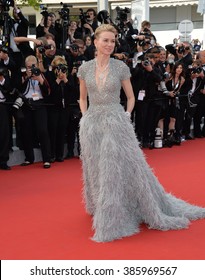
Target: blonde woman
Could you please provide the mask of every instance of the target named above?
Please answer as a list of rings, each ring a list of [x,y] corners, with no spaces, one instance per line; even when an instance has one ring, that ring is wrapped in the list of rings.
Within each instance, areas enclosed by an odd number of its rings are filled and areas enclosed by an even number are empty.
[[[106,242],[132,235],[140,231],[140,224],[145,223],[151,228],[161,230],[180,229],[188,227],[190,219],[205,218],[205,208],[203,208],[191,205],[166,193],[152,172],[144,157],[143,153],[136,138],[130,119],[130,115],[133,109],[135,101],[130,79],[130,75],[129,68],[121,61],[110,58],[115,46],[115,30],[113,26],[106,24],[97,28],[95,32],[95,45],[97,49],[97,56],[94,60],[84,63],[79,69],[78,75],[80,80],[80,106],[83,116],[80,123],[80,137],[84,179],[84,194],[86,210],[89,214],[93,216],[93,227],[95,231],[93,240],[99,242]],[[122,85],[127,97],[127,110],[126,113],[120,103],[120,91]],[[86,99],[89,98],[89,107]]]
[[[51,63],[52,71],[47,71],[45,74],[48,80],[51,90],[50,96],[49,97],[48,102],[51,106],[48,106],[48,125],[51,144],[51,161],[54,162],[54,161],[63,162],[64,160],[64,150],[66,130],[68,123],[70,108],[70,104],[72,103],[73,85],[73,81],[72,76],[68,74],[68,66],[66,60],[60,56],[56,56]]]

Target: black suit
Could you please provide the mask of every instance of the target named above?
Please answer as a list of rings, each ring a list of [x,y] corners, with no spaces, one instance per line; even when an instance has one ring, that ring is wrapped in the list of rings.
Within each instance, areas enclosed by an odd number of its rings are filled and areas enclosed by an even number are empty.
[[[0,131],[0,165],[6,164],[9,159],[9,119],[8,108],[5,102],[6,102],[7,97],[8,97],[11,90],[11,86],[10,85],[11,83],[8,77],[7,78],[6,76],[4,85],[0,85]]]

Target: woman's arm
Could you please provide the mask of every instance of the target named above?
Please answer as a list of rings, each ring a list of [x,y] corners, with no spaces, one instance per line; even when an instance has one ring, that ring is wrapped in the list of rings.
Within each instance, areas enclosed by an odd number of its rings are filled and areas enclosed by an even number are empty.
[[[80,99],[79,103],[81,112],[83,115],[87,110],[87,90],[85,81],[80,78],[79,77],[80,85]]]
[[[127,112],[131,113],[134,107],[135,103],[135,99],[132,86],[130,80],[131,79],[126,79],[128,80],[123,80],[121,83],[127,98]]]
[[[43,42],[39,40],[34,38],[22,37],[14,37],[14,40],[16,44],[18,44],[24,42],[30,42],[30,41],[36,44],[37,45],[41,45],[42,43]]]

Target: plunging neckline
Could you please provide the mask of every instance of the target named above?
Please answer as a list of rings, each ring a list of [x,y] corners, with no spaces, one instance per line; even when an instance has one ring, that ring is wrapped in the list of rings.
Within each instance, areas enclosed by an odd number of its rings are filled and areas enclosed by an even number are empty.
[[[103,79],[101,88],[97,82],[97,77],[96,73],[97,69],[96,63],[96,59],[95,58],[94,71],[95,81],[96,87],[99,93],[100,92],[101,92],[107,82],[109,76],[110,70],[110,66],[111,60],[109,60],[108,70],[107,68],[106,72],[107,70],[107,75],[106,73],[104,78]]]

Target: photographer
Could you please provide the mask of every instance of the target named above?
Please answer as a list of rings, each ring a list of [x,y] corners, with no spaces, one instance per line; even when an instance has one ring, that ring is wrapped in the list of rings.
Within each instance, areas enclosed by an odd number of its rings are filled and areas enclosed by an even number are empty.
[[[200,99],[197,107],[196,112],[194,116],[194,136],[198,138],[200,138],[205,137],[205,124],[202,120],[205,116],[205,84],[200,91]],[[201,50],[197,55],[197,59],[199,60],[202,70],[202,71],[201,75],[205,75],[205,50]],[[203,79],[203,83],[205,83],[205,76]],[[204,124],[201,126],[202,122]]]
[[[9,78],[10,81],[12,86],[15,87],[16,83],[17,76],[16,73],[16,65],[13,59],[12,58],[11,53],[8,48],[9,47],[1,46],[0,49],[0,67],[3,72],[5,77]],[[13,103],[16,97],[16,95],[13,91],[13,94],[7,95],[7,99],[6,101],[8,102],[7,107],[8,112],[9,116],[9,135],[10,133],[9,140],[9,149],[12,150],[13,144],[13,129],[14,121],[15,119],[16,139],[17,146],[20,146],[21,141],[20,138],[19,132],[18,121],[14,112],[11,104]]]
[[[6,68],[5,69],[10,71],[11,75],[13,74],[16,69],[16,65],[9,51],[8,47],[1,45],[0,48],[0,67]]]
[[[68,36],[66,42],[66,46],[69,46],[73,44],[76,39],[82,39],[83,35],[82,37],[82,33],[78,32],[77,29],[77,22],[75,21],[71,21],[69,26],[68,27]]]
[[[29,42],[21,42],[21,43],[17,45],[14,40],[15,37],[27,37],[28,33],[29,22],[28,21],[24,16],[21,11],[16,5],[15,1],[14,0],[13,11],[13,18],[11,17],[7,17],[6,21],[8,21],[7,23],[8,29],[6,32],[9,34],[8,39],[9,40],[4,43],[8,44],[8,48],[10,52],[10,55],[16,66],[15,69],[15,79],[13,79],[14,84],[16,88],[19,88],[21,84],[21,73],[22,61],[24,61],[25,57],[29,52],[30,51],[30,47]]]
[[[64,160],[64,149],[66,130],[68,123],[70,111],[70,106],[73,102],[73,94],[74,88],[72,75],[68,73],[68,69],[67,64],[65,59],[60,56],[56,56],[51,63],[52,71],[47,71],[45,74],[49,83],[51,90],[49,97],[48,102],[53,105],[48,107],[48,126],[51,144],[51,160],[52,162],[56,161],[61,162]]]
[[[41,14],[43,15],[40,23],[37,25],[36,30],[36,38],[42,37],[49,33],[53,34],[54,38],[54,40],[56,40],[57,30],[56,32],[55,26],[52,25],[52,15],[51,15],[46,11],[48,10],[44,10]]]
[[[188,66],[192,64],[193,60],[191,52],[191,45],[187,42],[182,42],[184,43],[170,44],[166,45],[165,47],[167,51],[175,56],[175,61],[179,61],[184,64],[185,70],[186,72],[188,68]]]
[[[22,163],[21,166],[28,166],[34,162],[34,153],[33,149],[34,131],[36,131],[40,145],[43,161],[43,168],[50,168],[50,162],[51,158],[50,151],[50,143],[48,131],[47,126],[47,111],[44,102],[44,98],[49,95],[50,89],[48,83],[38,67],[37,60],[35,56],[28,56],[25,61],[26,70],[26,74],[23,78],[23,81],[20,95],[15,102],[13,106],[17,110],[22,109],[23,116],[20,120],[20,126],[23,144],[23,148],[25,153],[25,162]]]
[[[5,103],[7,100],[7,96],[8,98],[12,89],[11,86],[11,82],[8,75],[7,74],[5,75],[4,69],[0,69],[0,121],[0,169],[4,170],[8,170],[12,169],[6,164],[9,159],[9,144],[10,140],[9,123],[9,117],[7,105]]]
[[[153,148],[155,133],[155,129],[157,125],[159,118],[161,107],[154,101],[158,96],[158,85],[162,79],[162,75],[160,69],[155,66],[155,54],[149,54],[147,53],[140,57],[141,60],[138,59],[138,63],[132,71],[132,82],[133,88],[137,102],[135,108],[135,129],[137,136],[143,147],[148,147]]]
[[[46,39],[46,41],[40,46],[36,48],[36,56],[38,60],[39,64],[39,67],[42,72],[44,72],[48,69],[56,55],[65,56],[67,57],[67,54],[56,48],[56,45],[54,40],[52,39]]]
[[[94,33],[97,27],[98,27],[98,23],[96,17],[96,11],[94,9],[90,8],[84,13],[82,9],[79,10],[81,10],[80,19],[80,24],[77,30],[78,30],[78,32],[82,33],[83,37],[88,34],[89,35],[94,36]]]
[[[197,112],[201,99],[201,90],[203,90],[204,86],[204,74],[199,60],[194,60],[192,64],[189,68],[189,72],[190,72],[189,76],[186,77],[186,81],[185,81],[187,92],[187,97],[185,101],[184,100],[184,105],[186,105],[181,108],[181,114],[185,115],[184,116],[183,126],[183,130],[182,130],[186,140],[190,140],[194,139],[195,133],[197,130],[199,131],[200,124],[197,122],[195,117],[194,126],[194,135],[191,134],[191,123],[193,118]]]
[[[68,51],[69,58],[68,67],[69,72],[73,77],[74,84],[74,88],[72,96],[73,96],[73,101],[72,105],[70,109],[69,119],[67,132],[68,138],[67,143],[68,151],[67,158],[72,158],[74,155],[74,150],[75,140],[77,136],[78,144],[78,153],[80,153],[80,149],[78,133],[79,129],[79,123],[81,116],[78,100],[79,100],[79,94],[80,96],[79,87],[79,80],[77,76],[78,68],[88,59],[84,56],[85,46],[84,41],[79,39],[75,40],[75,41],[73,45],[71,45]]]

